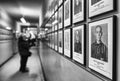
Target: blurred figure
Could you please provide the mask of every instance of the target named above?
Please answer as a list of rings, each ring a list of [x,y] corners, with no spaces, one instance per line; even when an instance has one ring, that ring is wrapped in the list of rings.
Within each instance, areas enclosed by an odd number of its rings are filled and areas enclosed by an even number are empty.
[[[21,58],[20,65],[20,71],[23,72],[28,72],[28,68],[26,68],[26,64],[29,56],[31,56],[31,52],[29,50],[32,45],[31,44],[30,39],[31,35],[27,32],[28,33],[24,32],[22,33],[21,33],[20,37],[18,39],[18,50]]]

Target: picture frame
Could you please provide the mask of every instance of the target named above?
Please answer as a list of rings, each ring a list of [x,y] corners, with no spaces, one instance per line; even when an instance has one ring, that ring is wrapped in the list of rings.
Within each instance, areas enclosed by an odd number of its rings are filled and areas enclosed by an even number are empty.
[[[116,65],[112,63],[114,63],[114,59],[115,55],[113,55],[114,51],[113,46],[114,48],[113,40],[114,42],[114,29],[115,23],[114,25],[115,17],[113,16],[111,17],[110,17],[100,20],[89,23],[89,63],[88,67],[96,72],[97,72],[110,79],[113,79],[113,68],[116,67],[112,65]]]
[[[54,33],[52,33],[51,44],[52,49],[54,49]]]
[[[57,52],[58,48],[58,33],[56,31],[54,35],[55,39],[54,37],[55,43],[54,41],[55,45],[55,49]]]
[[[89,17],[93,17],[107,12],[115,10],[114,9],[114,0],[89,0]]]
[[[62,31],[58,31],[58,41],[59,53],[63,54],[63,31],[61,30]]]
[[[52,17],[52,27],[56,25],[54,23],[55,21],[55,13]],[[55,29],[54,30],[55,32]]]
[[[71,48],[71,39],[70,35],[71,37],[70,33],[70,29],[66,29],[65,31],[64,29],[64,55],[70,58],[71,56],[71,50],[70,52]]]
[[[73,11],[72,15],[73,19],[73,23],[76,23],[84,20],[84,8],[85,10],[84,4],[84,0],[73,0],[73,6],[72,7]]]
[[[63,0],[59,0],[58,2],[59,6],[63,3]]]
[[[50,48],[52,48],[52,33],[50,33]]]
[[[63,7],[62,5],[59,9],[59,16],[58,14],[59,18],[58,17],[59,21],[58,19],[59,22],[59,29],[63,28]]]
[[[54,24],[52,27],[52,32],[56,31],[55,30]]]
[[[59,5],[58,0],[55,0],[55,5],[54,6],[56,12],[57,10]]]
[[[73,44],[72,47],[73,45],[72,52],[73,52],[72,55],[73,53],[72,57],[73,55],[73,60],[74,60],[82,64],[84,64],[84,55],[85,57],[84,53],[85,55],[84,50],[84,40],[85,42],[84,37],[84,31],[85,25],[80,25],[82,26],[77,26],[72,29],[72,33],[73,31],[72,35],[73,35],[72,38],[73,36],[72,41],[73,39],[72,44]]]
[[[49,34],[46,35],[47,41],[47,46],[49,46]]]
[[[55,32],[58,28],[58,25],[57,24],[53,27],[55,27]]]
[[[55,18],[53,26],[54,24],[55,27],[55,31],[58,30],[58,12],[55,13]]]
[[[71,25],[71,0],[66,0],[64,3],[64,27],[66,27],[70,25]]]

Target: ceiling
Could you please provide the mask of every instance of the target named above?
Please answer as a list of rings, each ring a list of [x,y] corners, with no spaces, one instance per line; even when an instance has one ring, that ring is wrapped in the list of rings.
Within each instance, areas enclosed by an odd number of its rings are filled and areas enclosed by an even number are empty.
[[[19,19],[23,16],[26,20],[26,21],[31,22],[38,22],[39,16],[41,12],[40,11],[42,10],[39,10],[43,7],[41,7],[43,3],[44,5],[44,0],[0,0],[0,8],[4,9],[11,17],[17,20],[21,20]]]

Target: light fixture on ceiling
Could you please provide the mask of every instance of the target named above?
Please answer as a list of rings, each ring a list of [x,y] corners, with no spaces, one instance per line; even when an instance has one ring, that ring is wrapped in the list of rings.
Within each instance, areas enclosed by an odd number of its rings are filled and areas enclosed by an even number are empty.
[[[20,19],[22,23],[26,23],[26,19],[25,21],[24,17],[20,18]]]

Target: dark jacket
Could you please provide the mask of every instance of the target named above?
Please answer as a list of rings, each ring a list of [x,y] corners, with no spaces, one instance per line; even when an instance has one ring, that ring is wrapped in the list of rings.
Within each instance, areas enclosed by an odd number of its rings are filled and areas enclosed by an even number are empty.
[[[102,40],[100,44],[97,44],[97,42],[94,42],[91,47],[91,57],[95,58],[100,60],[103,59],[103,61],[108,62],[108,57],[107,46],[102,43]]]
[[[25,41],[21,35],[18,40],[18,46],[19,54],[22,56],[30,56],[31,54],[31,52],[29,50],[31,46],[30,41],[30,40]]]

